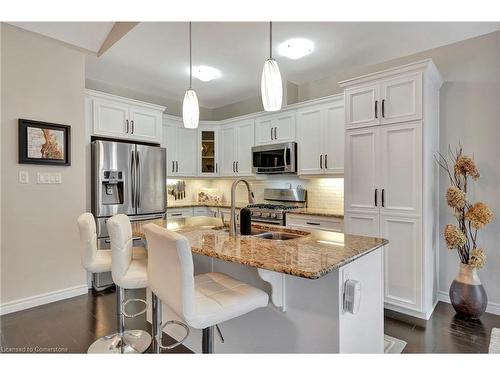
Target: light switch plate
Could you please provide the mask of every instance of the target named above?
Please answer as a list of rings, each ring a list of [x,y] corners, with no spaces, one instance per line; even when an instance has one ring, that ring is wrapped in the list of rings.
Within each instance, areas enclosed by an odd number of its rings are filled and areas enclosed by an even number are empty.
[[[19,170],[19,175],[18,179],[19,183],[24,184],[28,184],[29,182],[29,175],[28,171],[22,170],[20,172]]]
[[[41,172],[37,173],[37,183],[40,184],[59,184],[62,182],[61,175],[60,173],[39,173]]]

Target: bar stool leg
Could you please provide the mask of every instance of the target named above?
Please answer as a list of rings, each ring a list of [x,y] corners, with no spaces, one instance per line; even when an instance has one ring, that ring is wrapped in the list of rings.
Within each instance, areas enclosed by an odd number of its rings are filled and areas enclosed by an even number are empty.
[[[152,344],[153,353],[159,354],[161,351],[159,344],[159,340],[161,343],[162,337],[161,325],[162,319],[162,307],[160,299],[153,293],[151,293],[152,297],[152,333],[153,337]]]
[[[211,327],[204,328],[202,331],[202,353],[205,354],[212,354],[214,350],[214,326],[209,326]]]
[[[138,353],[144,353],[149,347],[151,343],[151,337],[148,332],[141,330],[125,330],[125,317],[122,311],[125,298],[125,291],[123,288],[116,286],[117,302],[117,332],[113,334],[103,337],[95,341],[88,349],[88,353],[105,353],[109,354],[113,353],[117,354]]]

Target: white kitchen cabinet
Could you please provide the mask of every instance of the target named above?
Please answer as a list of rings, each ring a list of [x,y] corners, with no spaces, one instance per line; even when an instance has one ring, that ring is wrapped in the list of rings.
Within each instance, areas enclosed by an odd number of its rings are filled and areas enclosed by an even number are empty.
[[[220,126],[216,126],[200,126],[198,129],[198,143],[197,147],[199,151],[198,158],[198,176],[209,177],[219,176],[219,130]]]
[[[436,269],[438,249],[438,198],[435,193],[438,189],[437,167],[432,157],[438,150],[439,89],[443,81],[431,59],[346,81],[341,83],[346,89],[346,127],[344,196],[345,202],[345,233],[387,238],[389,242],[384,251],[384,292],[386,308],[425,319],[430,317],[436,302]],[[363,116],[355,114],[361,105],[353,103],[353,96],[363,88],[371,87],[375,100],[385,100],[378,102],[378,117],[376,122],[369,122],[369,115],[365,116],[366,123],[362,121]],[[425,97],[426,105],[422,106]]]
[[[167,208],[166,213],[167,220],[169,218],[181,218],[192,217],[193,215],[193,208],[191,207],[187,207],[185,208]]]
[[[306,230],[310,229],[317,230],[322,230],[336,232],[343,232],[343,220],[340,218],[324,216],[308,215],[299,214],[295,214],[288,212],[286,215],[286,226],[293,229],[302,229]]]
[[[295,141],[295,111],[284,111],[271,115],[265,115],[255,119],[255,145],[260,145]]]
[[[252,175],[252,155],[251,148],[253,147],[254,131],[254,121],[252,119],[239,121],[221,126],[220,132],[221,156],[221,169],[220,174],[223,176],[248,176]]]
[[[344,136],[345,132],[344,117],[344,99],[343,95],[339,95],[333,101],[322,104],[299,109],[296,114],[297,122],[298,162],[298,175],[322,175],[326,174],[335,175],[342,175],[344,171]]]
[[[164,116],[163,140],[162,144],[167,150],[167,177],[192,177],[197,176],[197,157],[198,153],[197,144],[197,129],[187,129],[183,127],[182,121],[171,116]]]
[[[389,76],[382,74],[380,79],[367,81],[362,79],[360,84],[353,84],[352,80],[341,82],[341,86],[347,86],[345,90],[346,106],[346,128],[355,128],[409,121],[413,121],[422,119],[422,72],[410,72]]]
[[[107,94],[91,90],[86,90],[87,97],[92,103],[92,124],[91,128],[92,135],[153,143],[161,143],[162,138],[161,134],[162,128],[162,113],[165,108],[160,106]]]

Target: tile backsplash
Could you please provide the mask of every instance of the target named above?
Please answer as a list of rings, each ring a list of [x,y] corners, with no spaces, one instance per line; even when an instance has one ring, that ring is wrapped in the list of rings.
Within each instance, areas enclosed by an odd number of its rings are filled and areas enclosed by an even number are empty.
[[[335,213],[343,214],[344,208],[344,178],[323,178],[301,179],[297,177],[283,176],[269,176],[262,178],[256,178],[248,179],[254,193],[257,202],[263,202],[264,188],[287,188],[291,186],[294,188],[300,185],[307,190],[307,206],[313,208],[328,208],[334,210]],[[230,192],[233,179],[186,179],[186,194],[184,199],[175,201],[172,195],[168,195],[168,204],[174,206],[177,204],[185,204],[189,202],[196,202],[198,198],[198,192],[202,189],[209,189],[215,191],[222,196],[222,201],[226,202],[230,202]],[[237,189],[236,194],[236,200],[239,202],[246,202],[247,198],[247,193],[244,185],[240,184]],[[168,182],[175,181],[169,179]]]

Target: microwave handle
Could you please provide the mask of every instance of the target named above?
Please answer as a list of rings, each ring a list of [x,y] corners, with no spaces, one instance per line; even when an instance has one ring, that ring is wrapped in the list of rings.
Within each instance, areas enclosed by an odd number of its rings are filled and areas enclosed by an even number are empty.
[[[288,147],[285,146],[284,151],[284,169],[286,172],[288,168],[287,161],[287,155]]]

